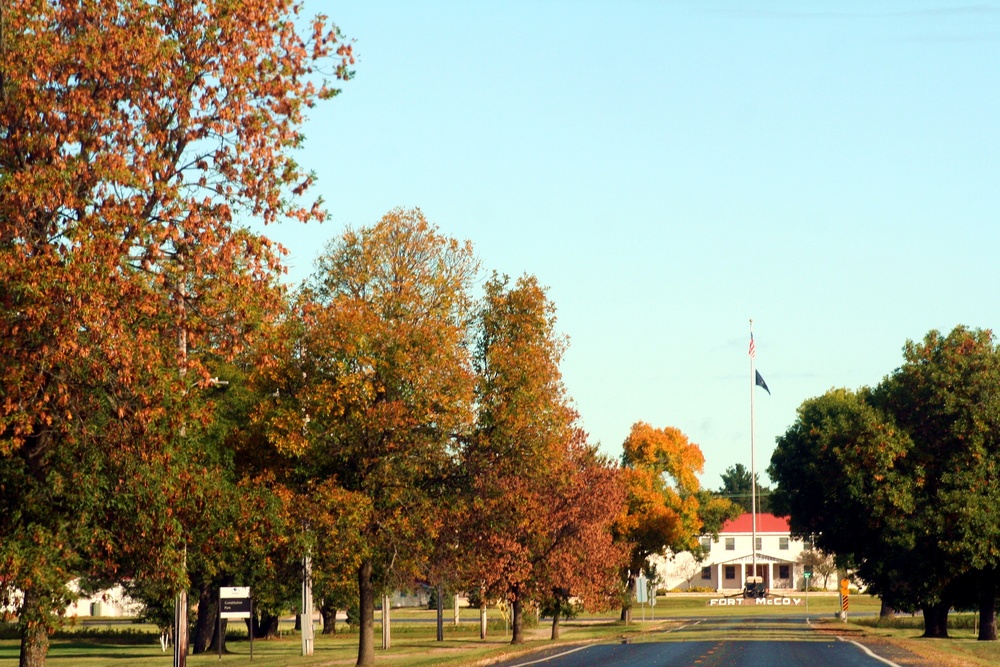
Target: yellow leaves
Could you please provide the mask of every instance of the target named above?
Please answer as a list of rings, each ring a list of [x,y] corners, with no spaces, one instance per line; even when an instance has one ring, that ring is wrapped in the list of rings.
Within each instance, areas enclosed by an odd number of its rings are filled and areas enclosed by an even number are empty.
[[[627,466],[639,468],[646,467],[671,476],[680,490],[686,493],[692,493],[700,488],[696,475],[703,470],[704,457],[699,447],[695,444],[690,442],[680,430],[672,427],[657,429],[643,422],[637,422],[632,428],[629,436],[623,444],[623,460]]]
[[[658,552],[667,547],[686,549],[701,527],[699,516],[700,504],[696,495],[700,488],[696,475],[702,468],[704,460],[699,447],[691,442],[676,428],[657,429],[643,422],[637,422],[623,445],[624,450],[622,475],[627,489],[626,509],[616,522],[615,529],[620,538],[633,545],[633,565],[638,568],[649,554]]]

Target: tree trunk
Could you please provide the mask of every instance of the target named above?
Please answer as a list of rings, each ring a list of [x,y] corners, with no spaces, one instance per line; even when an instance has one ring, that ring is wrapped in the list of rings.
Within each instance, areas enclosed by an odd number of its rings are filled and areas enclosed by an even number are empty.
[[[922,637],[927,638],[948,638],[947,622],[950,604],[946,603],[939,603],[935,605],[922,607],[924,619],[925,631]]]
[[[980,624],[978,638],[979,641],[997,641],[996,610],[996,585],[992,578],[987,585],[984,585],[980,592]]]
[[[522,614],[522,602],[519,596],[515,596],[512,605],[512,644],[519,644],[524,643],[523,623]]]
[[[277,615],[261,612],[259,615],[247,620],[248,630],[253,633],[253,638],[260,639],[275,638],[278,634],[278,626],[280,619]]]
[[[553,613],[553,618],[551,632],[551,640],[555,640],[559,639],[560,633],[560,613],[558,609]]]
[[[636,584],[635,577],[630,575],[627,581],[625,596],[622,605],[621,616],[620,620],[626,623],[630,623],[632,619],[632,602],[634,598]]]
[[[894,609],[884,600],[881,600],[880,615],[879,613],[880,618],[894,618],[896,613]]]
[[[368,667],[374,664],[375,657],[374,648],[374,620],[375,592],[372,580],[372,574],[373,566],[371,560],[365,559],[358,569],[359,599],[360,606],[359,617],[359,647],[357,667]]]
[[[22,603],[20,620],[21,630],[21,637],[19,667],[44,667],[49,645],[49,637],[47,625],[44,620],[49,611],[41,607],[36,596],[26,589]]]
[[[217,613],[217,598],[213,594],[213,588],[209,585],[203,585],[199,591],[198,609],[193,637],[193,654],[200,654],[208,651],[218,624]]]
[[[336,635],[336,619],[337,611],[338,610],[324,603],[320,605],[320,611],[323,627],[321,635]]]
[[[218,622],[214,624],[215,631],[212,636],[211,642],[208,648],[208,653],[220,653],[219,642],[222,642],[221,653],[228,653],[226,645],[226,634],[228,626],[228,619],[222,619],[221,624],[221,635],[220,635]]]
[[[436,588],[437,598],[436,612],[437,630],[437,641],[444,641],[443,630],[443,586],[439,583]]]

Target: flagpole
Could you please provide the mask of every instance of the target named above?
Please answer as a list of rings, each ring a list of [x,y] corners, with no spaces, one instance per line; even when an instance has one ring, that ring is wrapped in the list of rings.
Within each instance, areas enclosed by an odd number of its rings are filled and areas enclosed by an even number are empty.
[[[750,364],[750,405],[751,427],[751,505],[752,525],[752,576],[757,577],[757,550],[756,546],[757,518],[756,482],[755,461],[755,425],[754,416],[755,372],[755,346],[753,338],[752,319],[750,319],[750,346],[749,350]]]

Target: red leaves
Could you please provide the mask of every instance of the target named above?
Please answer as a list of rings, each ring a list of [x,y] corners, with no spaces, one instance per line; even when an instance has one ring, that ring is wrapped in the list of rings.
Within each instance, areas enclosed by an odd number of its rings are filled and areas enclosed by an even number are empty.
[[[599,606],[615,588],[616,573],[625,553],[611,541],[610,527],[624,500],[617,469],[595,455],[576,424],[577,416],[564,392],[558,365],[566,341],[554,331],[554,307],[534,278],[526,275],[510,286],[507,279],[494,276],[486,285],[486,297],[480,313],[476,356],[478,417],[476,433],[462,455],[471,481],[470,497],[474,499],[464,539],[475,559],[469,579],[482,584],[490,595],[504,599],[541,600],[556,586],[582,594],[590,606]]]

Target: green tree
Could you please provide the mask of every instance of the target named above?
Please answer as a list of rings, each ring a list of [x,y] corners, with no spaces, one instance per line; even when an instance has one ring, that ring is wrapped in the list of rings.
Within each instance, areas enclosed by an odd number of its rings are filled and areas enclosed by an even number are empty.
[[[728,499],[742,507],[744,512],[751,513],[752,509],[753,490],[751,480],[751,473],[746,467],[738,463],[726,469],[721,478],[723,483],[716,495],[719,497]],[[771,492],[769,488],[760,484],[758,472],[756,476],[756,500],[758,513],[771,513],[769,496]]]
[[[913,545],[913,522],[908,520],[915,508],[910,480],[903,467],[913,442],[855,392],[838,389],[804,402],[793,425],[778,439],[768,472],[777,485],[772,494],[772,504],[776,511],[789,515],[793,534],[814,537],[816,547],[849,560],[876,592],[900,607],[918,604],[926,592],[901,585],[911,579],[896,577],[896,570],[907,566]],[[926,582],[935,580],[926,566],[920,570]]]
[[[1000,358],[990,332],[958,327],[946,336],[932,330],[921,342],[906,342],[903,365],[872,390],[836,390],[802,404],[797,421],[778,441],[769,471],[778,486],[771,498],[777,510],[791,514],[793,530],[800,534],[817,534],[817,546],[852,560],[861,576],[894,607],[923,609],[926,636],[947,636],[947,613],[952,604],[978,596],[983,620],[982,640],[995,638],[996,573],[999,557],[992,546],[1000,542],[1000,530],[988,519],[998,499],[997,460],[1000,453]]]
[[[995,344],[992,332],[959,326],[946,335],[932,330],[921,342],[908,341],[904,349],[904,364],[872,391],[871,403],[893,416],[896,423],[909,434],[916,446],[907,459],[916,483],[916,500],[925,538],[917,545],[922,552],[936,554],[941,563],[941,581],[946,584],[944,593],[969,600],[971,587],[980,604],[981,620],[980,640],[996,640],[996,599],[998,591],[1000,528],[991,518],[1000,501],[1000,348]],[[946,623],[941,621],[941,631],[946,633]]]

